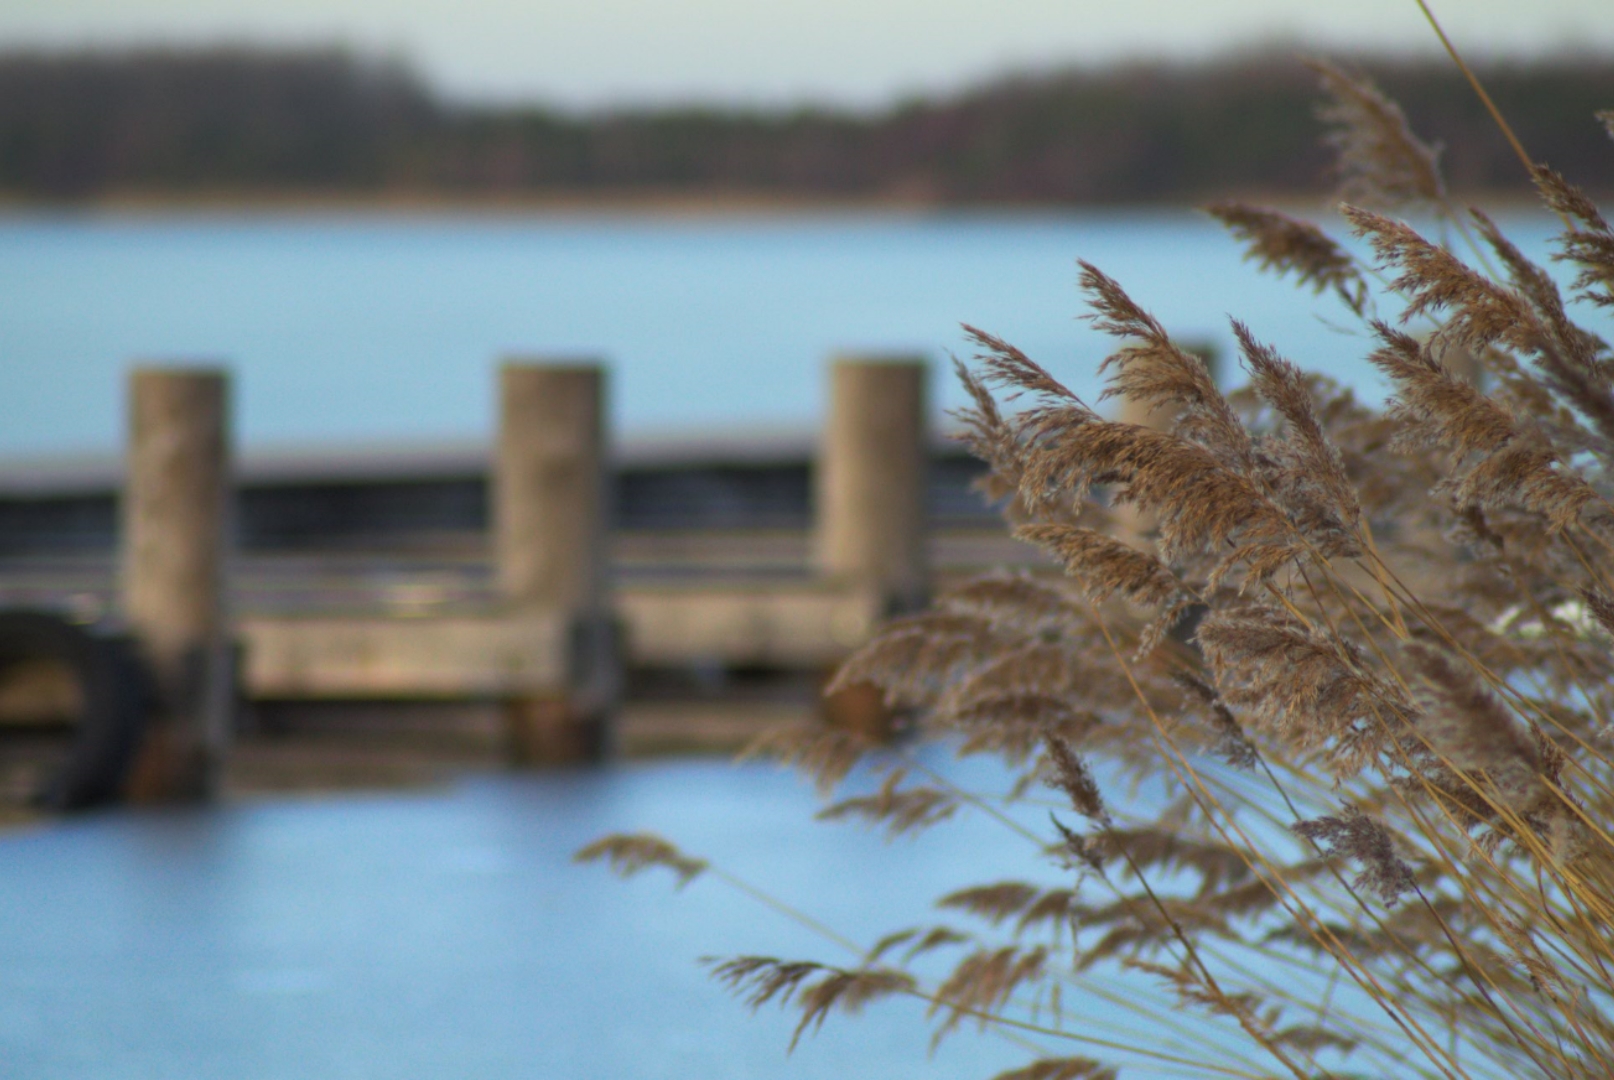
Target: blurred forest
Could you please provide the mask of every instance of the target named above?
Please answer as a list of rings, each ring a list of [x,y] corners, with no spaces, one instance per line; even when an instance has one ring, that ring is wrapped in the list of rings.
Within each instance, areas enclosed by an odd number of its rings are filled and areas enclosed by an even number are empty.
[[[909,101],[875,114],[813,109],[649,108],[573,113],[542,108],[471,105],[444,100],[406,67],[339,51],[210,50],[66,54],[0,53],[0,194],[27,200],[86,200],[121,194],[373,194],[438,196],[727,194],[800,198],[885,198],[940,203],[1132,203],[1198,200],[1227,195],[1317,193],[1328,188],[1315,76],[1294,58],[1270,54],[1231,57],[1197,66],[1138,64],[1000,80],[945,99]],[[1593,112],[1614,107],[1614,64],[1587,57],[1482,68],[1488,87],[1533,154],[1597,194],[1614,193],[1614,142],[1599,135]],[[1469,88],[1445,60],[1392,61],[1344,56],[1403,104],[1416,131],[1445,146],[1442,164],[1457,191],[1525,191],[1523,172]]]

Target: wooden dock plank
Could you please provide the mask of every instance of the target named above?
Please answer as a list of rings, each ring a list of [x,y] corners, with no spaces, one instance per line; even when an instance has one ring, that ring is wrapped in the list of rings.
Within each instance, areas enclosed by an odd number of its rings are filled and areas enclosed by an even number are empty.
[[[254,699],[491,698],[557,692],[566,685],[568,638],[564,619],[558,614],[508,615],[456,615],[415,618],[388,616],[249,616],[240,621],[246,691]],[[870,635],[881,615],[878,597],[871,591],[832,588],[809,581],[718,586],[706,583],[621,589],[617,600],[632,664],[673,666],[710,662],[731,666],[765,666],[800,669],[832,666]]]
[[[676,665],[700,662],[794,668],[821,667],[837,663],[870,636],[881,614],[879,597],[872,590],[836,589],[817,582],[762,582],[737,585],[707,583],[619,588],[616,601],[627,635],[627,654],[636,665]]]
[[[251,617],[241,620],[239,631],[244,650],[245,688],[249,697],[263,699],[416,698],[487,698],[560,692],[566,685],[568,640],[566,621],[561,616],[540,613],[515,615],[453,615],[422,619],[375,617]]]

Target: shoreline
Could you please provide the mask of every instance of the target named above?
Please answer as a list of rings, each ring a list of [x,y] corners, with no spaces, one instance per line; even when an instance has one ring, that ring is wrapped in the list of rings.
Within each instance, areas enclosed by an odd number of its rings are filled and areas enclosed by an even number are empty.
[[[1231,199],[1307,218],[1333,218],[1337,202],[1329,195],[1259,192],[1178,202],[953,201],[900,194],[847,197],[755,192],[643,192],[551,191],[475,195],[425,191],[287,191],[244,189],[215,189],[189,192],[137,190],[112,192],[83,199],[43,199],[0,193],[0,216],[159,218],[198,216],[303,217],[315,216],[522,218],[634,218],[658,220],[716,220],[763,217],[809,218],[986,216],[991,217],[1032,217],[1053,215],[1116,216],[1194,211],[1213,202]],[[1453,202],[1507,212],[1546,208],[1526,190],[1455,195]]]

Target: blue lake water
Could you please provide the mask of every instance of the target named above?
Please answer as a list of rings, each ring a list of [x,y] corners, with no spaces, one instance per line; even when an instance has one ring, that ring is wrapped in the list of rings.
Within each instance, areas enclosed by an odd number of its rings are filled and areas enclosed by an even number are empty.
[[[38,1080],[291,1080],[295,1078],[566,1078],[781,1078],[987,1076],[1028,1059],[1023,1049],[968,1029],[926,1060],[927,1028],[915,1003],[879,1002],[858,1018],[837,1017],[787,1058],[792,1018],[769,1007],[754,1017],[701,972],[699,956],[753,953],[845,961],[845,955],[769,909],[707,877],[678,892],[662,871],[626,882],[569,860],[574,849],[607,831],[657,830],[866,943],[892,927],[937,920],[929,900],[957,886],[1012,877],[1056,883],[1069,879],[1032,846],[983,816],[963,817],[924,837],[889,844],[852,826],[812,823],[813,795],[797,777],[764,767],[684,761],[540,775],[477,777],[440,792],[248,801],[210,809],[108,814],[0,836],[0,1075]],[[992,769],[948,767],[964,782],[1004,790]],[[1103,1005],[1083,1007],[1103,1027]]]
[[[1114,213],[742,216],[717,218],[331,215],[30,216],[0,217],[0,456],[112,450],[121,438],[120,381],[127,364],[138,358],[218,358],[238,372],[239,433],[247,445],[485,438],[491,429],[494,358],[512,352],[601,355],[612,362],[614,418],[621,432],[815,423],[821,411],[824,356],[835,350],[920,350],[937,359],[967,348],[957,326],[965,321],[1004,336],[1088,393],[1106,341],[1078,322],[1077,258],[1089,259],[1120,280],[1177,335],[1231,344],[1226,318],[1233,313],[1296,361],[1377,391],[1363,362],[1364,340],[1341,331],[1344,309],[1253,270],[1218,225],[1187,210]],[[1527,251],[1543,255],[1552,219],[1533,214],[1507,217],[1504,224]],[[950,376],[936,379],[941,406],[959,403]]]

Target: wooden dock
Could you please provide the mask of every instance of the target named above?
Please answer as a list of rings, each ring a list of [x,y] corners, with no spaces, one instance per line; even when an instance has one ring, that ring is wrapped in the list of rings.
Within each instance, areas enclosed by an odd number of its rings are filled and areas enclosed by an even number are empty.
[[[54,611],[79,624],[129,626],[158,678],[159,706],[134,776],[155,798],[205,792],[230,751],[232,702],[491,702],[506,713],[507,741],[543,758],[597,751],[631,672],[772,671],[819,679],[891,613],[912,608],[941,580],[988,566],[1038,560],[1011,540],[968,488],[980,468],[955,444],[928,431],[924,364],[908,358],[847,358],[830,365],[831,413],[824,431],[613,441],[606,428],[604,369],[583,363],[505,365],[495,445],[247,455],[238,461],[229,440],[227,377],[219,371],[145,370],[131,382],[132,438],[126,459],[17,463],[0,469],[0,608]]]

